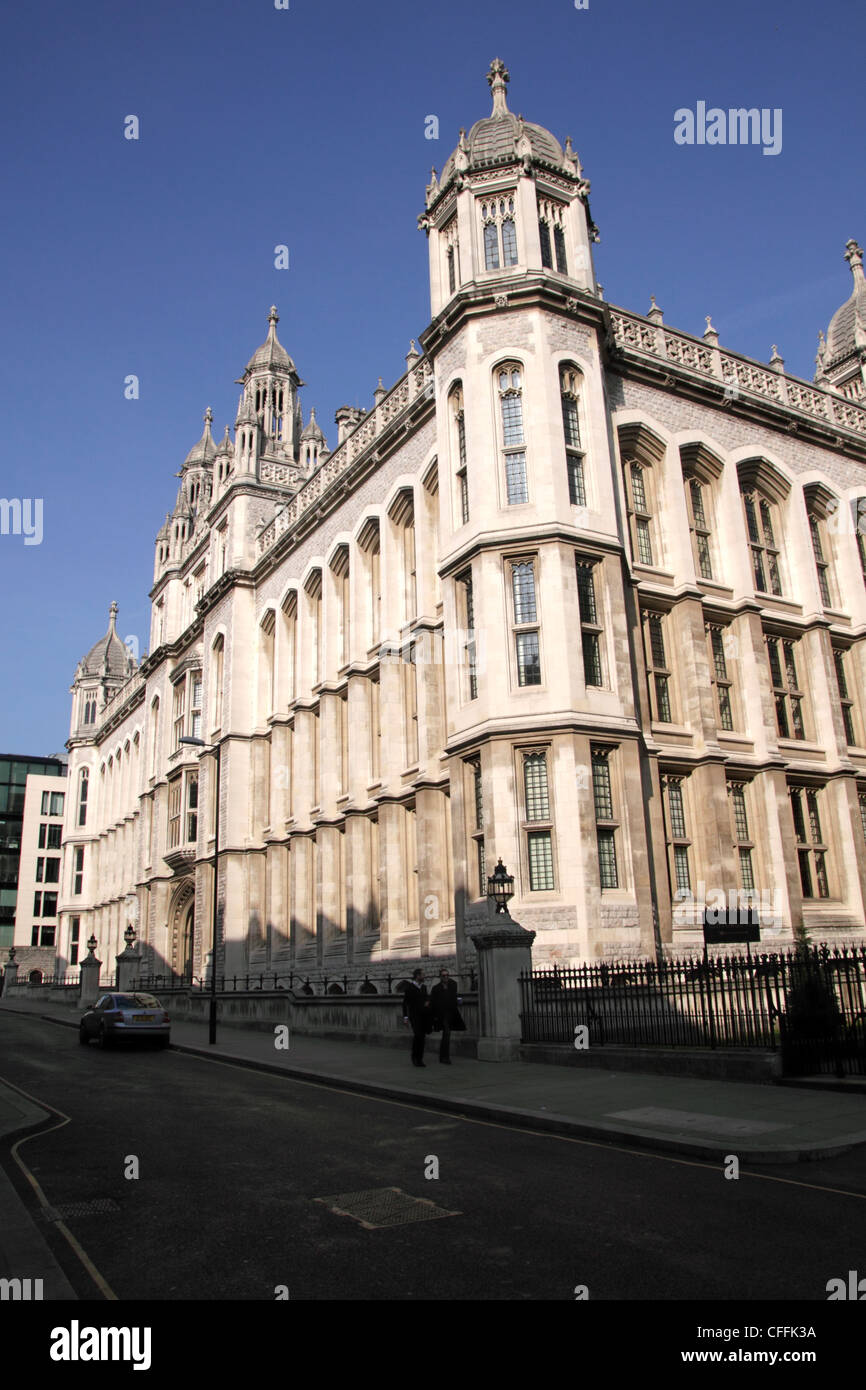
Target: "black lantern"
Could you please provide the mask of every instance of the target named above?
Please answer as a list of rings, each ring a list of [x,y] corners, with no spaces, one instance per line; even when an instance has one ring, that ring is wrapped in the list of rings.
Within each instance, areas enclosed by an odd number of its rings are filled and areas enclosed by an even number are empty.
[[[136,933],[131,922],[127,926],[124,936],[127,949],[130,949],[136,937]]]
[[[508,915],[507,904],[514,895],[514,876],[508,874],[501,858],[500,857],[493,875],[488,876],[488,896],[495,901],[497,914],[502,913]]]
[[[97,940],[94,934],[92,934],[87,943],[91,956],[93,956],[98,944]]]

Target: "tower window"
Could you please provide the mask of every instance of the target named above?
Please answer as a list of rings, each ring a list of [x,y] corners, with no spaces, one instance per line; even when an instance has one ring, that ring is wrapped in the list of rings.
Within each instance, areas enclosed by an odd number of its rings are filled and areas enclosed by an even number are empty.
[[[591,759],[594,809],[596,822],[600,883],[601,890],[618,888],[618,876],[616,842],[618,826],[614,808],[611,779],[610,761],[613,750],[609,747],[591,746]]]
[[[463,596],[463,617],[465,635],[464,646],[465,667],[467,674],[468,696],[470,700],[477,698],[478,692],[473,588],[471,571],[467,571],[457,580]]]
[[[464,407],[462,386],[457,386],[452,392],[450,397],[453,416],[457,462],[457,467],[455,473],[457,489],[457,513],[460,518],[460,524],[466,524],[469,519],[469,502],[467,472],[467,457]]]
[[[518,685],[522,687],[541,684],[539,638],[534,563],[532,559],[511,562],[513,629]]]
[[[585,684],[594,687],[601,687],[603,683],[601,652],[602,629],[600,625],[596,597],[594,577],[597,561],[578,558],[576,562],[577,583]]]
[[[469,785],[467,804],[471,810],[467,818],[472,827],[469,837],[472,857],[474,858],[477,877],[476,897],[483,898],[487,895],[487,884],[484,827],[483,787],[480,757],[466,760],[465,766]]]
[[[553,833],[546,751],[533,751],[523,754],[524,814],[524,827],[530,891],[549,891],[555,888],[552,839]]]
[[[517,264],[518,259],[514,200],[513,195],[496,199],[485,200],[481,204],[481,217],[483,228],[485,266],[486,270],[498,270],[501,266],[508,267]]]
[[[580,376],[575,367],[565,366],[560,371],[561,402],[570,504],[578,506],[586,506],[586,493],[584,471],[584,454],[581,443],[578,400]]]
[[[518,364],[501,367],[498,371],[498,387],[499,391],[507,502],[510,506],[528,503],[528,490],[525,449],[524,440],[522,397],[522,374]]]
[[[562,204],[546,199],[538,199],[539,233],[542,266],[551,269],[555,266],[557,271],[563,274],[568,274],[564,226],[565,208]]]

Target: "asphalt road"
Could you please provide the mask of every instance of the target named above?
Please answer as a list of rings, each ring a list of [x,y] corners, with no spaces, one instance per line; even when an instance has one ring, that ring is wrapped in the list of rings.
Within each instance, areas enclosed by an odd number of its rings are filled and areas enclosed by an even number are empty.
[[[170,1051],[82,1048],[74,1031],[39,1019],[0,1014],[0,1077],[70,1117],[71,1123],[30,1139],[19,1151],[52,1205],[113,1201],[117,1210],[66,1215],[65,1222],[119,1300],[272,1300],[281,1285],[293,1300],[574,1300],[577,1285],[586,1285],[592,1300],[826,1300],[826,1281],[864,1267],[866,1240],[866,1164],[861,1150],[831,1161],[769,1168],[726,1181],[720,1166],[450,1117],[414,1104],[388,1103]],[[380,1229],[367,1229],[315,1199],[392,1187],[457,1214]],[[101,1296],[60,1237],[45,1223],[55,1253],[81,1298]],[[0,1157],[20,1192],[27,1191],[9,1158],[12,1136]],[[439,1179],[424,1175],[437,1159]]]

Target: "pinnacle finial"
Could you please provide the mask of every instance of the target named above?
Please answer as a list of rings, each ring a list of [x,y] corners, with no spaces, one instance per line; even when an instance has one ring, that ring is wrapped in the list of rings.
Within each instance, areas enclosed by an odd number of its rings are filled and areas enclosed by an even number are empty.
[[[213,421],[213,413],[211,407],[207,406],[204,418],[205,428],[208,430]]]
[[[490,66],[487,77],[493,96],[493,109],[491,114],[495,116],[506,114],[508,110],[506,96],[508,83],[510,79],[510,75],[502,60],[497,57],[493,61]]]
[[[849,239],[846,244],[845,257],[848,261],[855,278],[863,278],[863,253],[862,249],[854,239]]]
[[[112,601],[110,608],[110,630],[114,630],[118,611],[118,605],[116,601]]]
[[[272,305],[269,312],[268,319],[269,323],[274,331],[276,330],[276,325],[279,320],[279,315],[276,306]]]

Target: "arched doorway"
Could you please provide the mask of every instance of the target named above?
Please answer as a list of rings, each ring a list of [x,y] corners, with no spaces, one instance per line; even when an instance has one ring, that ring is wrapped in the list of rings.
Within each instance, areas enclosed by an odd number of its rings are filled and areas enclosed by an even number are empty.
[[[193,899],[184,915],[180,938],[180,950],[179,955],[182,973],[185,980],[191,980],[194,970],[195,940],[195,904]]]
[[[171,969],[174,976],[188,981],[193,977],[196,967],[195,908],[195,891],[193,883],[189,879],[177,894],[172,905],[171,916]]]

